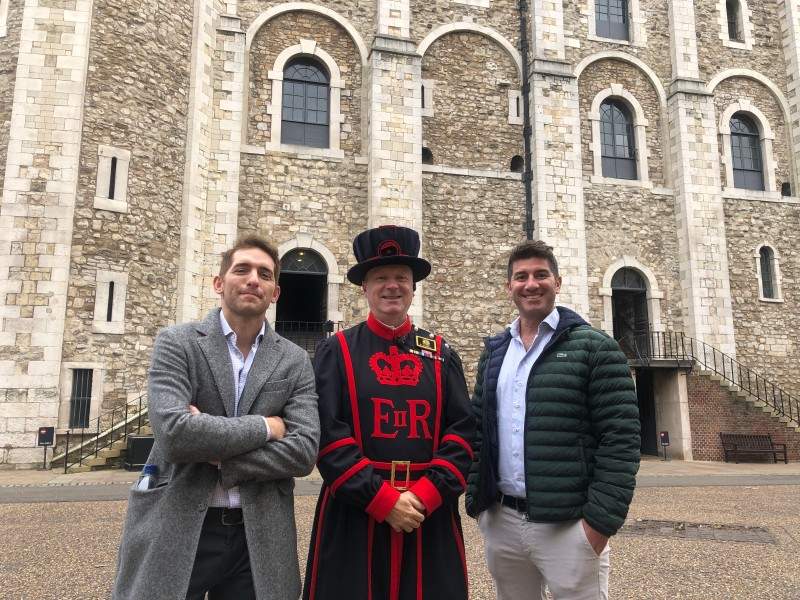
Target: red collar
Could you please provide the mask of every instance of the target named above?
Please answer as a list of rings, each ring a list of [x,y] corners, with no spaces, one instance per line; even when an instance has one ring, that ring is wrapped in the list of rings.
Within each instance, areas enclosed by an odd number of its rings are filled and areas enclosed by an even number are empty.
[[[370,313],[366,322],[369,329],[375,334],[388,340],[392,340],[399,337],[403,337],[411,331],[412,327],[412,323],[410,317],[407,316],[405,322],[399,326],[394,328],[387,325],[378,320],[372,313]]]

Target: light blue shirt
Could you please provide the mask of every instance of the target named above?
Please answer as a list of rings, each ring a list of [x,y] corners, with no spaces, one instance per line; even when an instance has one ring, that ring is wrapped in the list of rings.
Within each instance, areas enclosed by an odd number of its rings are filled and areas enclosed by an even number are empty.
[[[265,326],[263,322],[261,329],[254,342],[246,358],[244,356],[237,346],[237,336],[226,320],[221,309],[219,315],[222,332],[226,339],[232,366],[234,383],[235,403],[235,416],[238,416],[239,402],[258,348],[265,334]],[[237,508],[241,507],[241,501],[238,486],[225,490],[218,481],[209,502],[209,506]]]
[[[497,411],[499,452],[498,471],[498,488],[501,493],[519,498],[526,498],[524,459],[524,439],[527,383],[532,368],[551,339],[559,323],[559,314],[555,308],[539,325],[537,334],[530,348],[526,350],[521,339],[519,317],[510,326],[511,340],[500,370],[497,389]]]

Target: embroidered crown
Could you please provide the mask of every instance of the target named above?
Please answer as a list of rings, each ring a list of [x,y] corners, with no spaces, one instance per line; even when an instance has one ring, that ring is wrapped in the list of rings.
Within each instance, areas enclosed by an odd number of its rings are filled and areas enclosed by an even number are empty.
[[[382,351],[371,356],[369,363],[370,367],[374,371],[379,382],[384,385],[399,386],[403,385],[416,386],[423,368],[421,360],[413,354],[399,354],[397,347],[391,346],[388,355]]]

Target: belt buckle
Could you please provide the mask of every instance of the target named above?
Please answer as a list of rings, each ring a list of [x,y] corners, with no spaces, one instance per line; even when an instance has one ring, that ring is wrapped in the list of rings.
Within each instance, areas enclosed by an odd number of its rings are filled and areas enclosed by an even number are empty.
[[[410,473],[411,461],[405,460],[394,460],[391,462],[390,481],[390,485],[395,489],[399,491],[405,491],[409,489],[410,485]],[[397,483],[396,478],[396,471],[398,467],[405,469],[405,482],[400,484]]]
[[[221,516],[221,523],[226,526],[232,526],[239,525],[243,523],[243,517],[241,509],[233,509],[223,508]],[[235,516],[230,516],[233,520],[229,522],[227,519],[228,515],[237,515]]]

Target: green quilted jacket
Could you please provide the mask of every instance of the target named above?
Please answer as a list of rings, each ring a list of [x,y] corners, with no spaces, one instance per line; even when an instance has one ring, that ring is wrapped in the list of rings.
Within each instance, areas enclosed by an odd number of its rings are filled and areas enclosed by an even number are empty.
[[[559,307],[560,320],[558,328],[532,369],[527,383],[524,450],[527,510],[527,519],[539,522],[554,522],[584,518],[594,529],[608,536],[615,534],[624,522],[633,494],[640,456],[640,426],[635,388],[626,359],[615,340],[592,327],[573,311]],[[500,369],[511,339],[510,330],[485,339],[485,348],[480,359],[472,402],[478,425],[474,458],[468,481],[466,504],[468,514],[475,517],[497,500],[498,447],[496,390]]]

